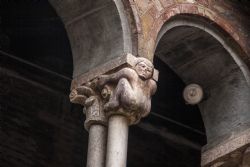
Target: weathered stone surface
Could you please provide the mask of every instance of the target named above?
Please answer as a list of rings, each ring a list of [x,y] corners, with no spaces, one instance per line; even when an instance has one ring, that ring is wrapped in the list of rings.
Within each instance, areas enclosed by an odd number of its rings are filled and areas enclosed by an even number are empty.
[[[79,104],[85,107],[84,110],[84,112],[86,116],[85,124],[85,129],[88,130],[89,130],[90,126],[94,124],[100,124],[106,126],[107,122],[106,114],[104,113],[103,108],[103,102],[101,98],[100,93],[96,90],[96,86],[95,81],[93,81],[76,88],[72,90],[69,97],[70,97],[70,100],[72,103]]]
[[[56,9],[57,13],[62,19],[66,28],[71,45],[73,57],[74,68],[73,77],[77,77],[82,74],[102,64],[103,62],[111,60],[125,53],[132,53],[137,54],[137,42],[134,36],[137,30],[131,30],[136,26],[132,25],[134,21],[131,15],[132,15],[130,7],[127,2],[106,0],[98,0],[94,1],[90,0],[78,1],[80,0],[68,1],[51,0],[52,6]],[[83,64],[89,64],[87,66]]]

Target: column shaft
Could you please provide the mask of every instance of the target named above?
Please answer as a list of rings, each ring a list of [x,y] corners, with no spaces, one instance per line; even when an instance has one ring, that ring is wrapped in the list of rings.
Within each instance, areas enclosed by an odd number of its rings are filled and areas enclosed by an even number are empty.
[[[106,167],[126,167],[127,152],[128,132],[128,121],[126,117],[121,115],[113,115],[109,117],[108,134],[108,138],[106,163]]]
[[[105,165],[106,144],[106,139],[107,131],[106,127],[100,124],[94,124],[90,126],[89,131],[89,137],[88,148],[87,163],[87,167],[104,167]]]

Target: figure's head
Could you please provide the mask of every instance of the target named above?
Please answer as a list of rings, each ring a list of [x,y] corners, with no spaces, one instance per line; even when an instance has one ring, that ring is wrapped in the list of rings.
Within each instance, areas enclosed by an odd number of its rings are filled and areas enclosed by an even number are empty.
[[[140,78],[144,79],[145,80],[146,80],[152,77],[154,68],[153,64],[147,59],[145,58],[139,57],[138,59],[137,57],[137,62],[135,66],[135,69]]]

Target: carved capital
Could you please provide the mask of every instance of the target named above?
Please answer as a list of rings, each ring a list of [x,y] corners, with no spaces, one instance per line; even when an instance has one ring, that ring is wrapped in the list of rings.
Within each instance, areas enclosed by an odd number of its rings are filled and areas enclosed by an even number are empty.
[[[70,97],[70,101],[73,103],[80,104],[84,106],[84,112],[86,116],[86,119],[84,125],[86,130],[88,130],[92,124],[101,124],[106,125],[107,123],[107,119],[105,114],[103,110],[103,102],[100,94],[96,91],[95,80],[93,81],[78,87],[72,90],[69,97]]]
[[[134,57],[134,62],[135,60],[134,66],[130,67],[124,67],[114,71],[105,75],[99,75],[97,85],[101,91],[102,96],[105,100],[104,109],[108,117],[112,115],[117,114],[126,116],[129,121],[129,124],[135,124],[139,122],[141,118],[146,116],[149,114],[151,107],[151,96],[155,93],[156,89],[156,82],[153,78],[154,70],[154,66],[150,61],[145,58],[138,58]]]
[[[127,54],[110,61],[105,64],[94,69],[76,78],[72,81],[70,98],[71,102],[80,104],[85,106],[87,118],[85,122],[85,127],[88,128],[93,123],[99,123],[106,124],[106,118],[114,114],[120,114],[125,116],[129,119],[129,124],[136,124],[143,117],[149,114],[151,107],[151,96],[156,92],[156,82],[158,79],[158,71],[154,69],[153,64],[145,58],[140,57],[136,57],[130,54]]]

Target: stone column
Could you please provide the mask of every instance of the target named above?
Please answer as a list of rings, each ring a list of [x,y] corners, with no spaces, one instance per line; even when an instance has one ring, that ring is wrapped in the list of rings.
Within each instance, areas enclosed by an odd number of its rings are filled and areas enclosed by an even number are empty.
[[[105,165],[106,142],[107,128],[106,129],[107,120],[105,114],[103,110],[103,106],[102,101],[99,94],[98,93],[95,88],[95,81],[93,81],[81,86],[80,86],[76,88],[71,91],[70,98],[71,102],[79,104],[85,106],[84,111],[86,115],[86,119],[84,125],[86,130],[89,131],[88,156],[87,154],[87,167],[104,167]]]
[[[106,161],[106,167],[126,167],[127,151],[128,130],[128,126],[139,122],[141,118],[146,116],[149,114],[151,107],[151,96],[155,93],[156,89],[156,81],[153,76],[155,71],[152,63],[148,60],[144,58],[140,58],[132,57],[133,65],[129,66],[122,67],[107,74],[99,76],[97,84],[99,88],[102,92],[110,92],[105,94],[106,100],[104,106],[104,110],[109,120],[108,123],[108,139]]]
[[[113,115],[113,116],[109,118],[109,128],[107,148],[107,156],[106,154],[107,159],[106,163],[106,167],[113,167],[117,166],[122,167],[126,167],[127,153],[128,132],[128,121],[126,117],[122,115]]]
[[[153,64],[148,60],[144,58],[132,56],[131,54],[127,54],[108,62],[76,78],[72,82],[71,91],[71,101],[85,105],[87,119],[85,123],[85,128],[91,130],[93,125],[105,125],[108,118],[108,136],[106,160],[106,167],[126,167],[127,151],[128,126],[138,123],[142,117],[148,116],[151,108],[151,96],[156,92],[156,82],[158,78],[158,71],[154,69]],[[98,151],[92,154],[90,147],[97,144],[89,143],[88,164],[94,163],[99,158],[94,158]],[[104,137],[105,135],[102,136],[98,133],[106,133],[103,131],[99,131],[95,130],[94,135],[100,138]],[[100,150],[101,148],[103,153],[105,147],[99,146],[93,150]],[[97,143],[97,141],[91,140],[93,142]],[[91,120],[89,119],[89,112]],[[90,138],[92,136],[90,132]]]

